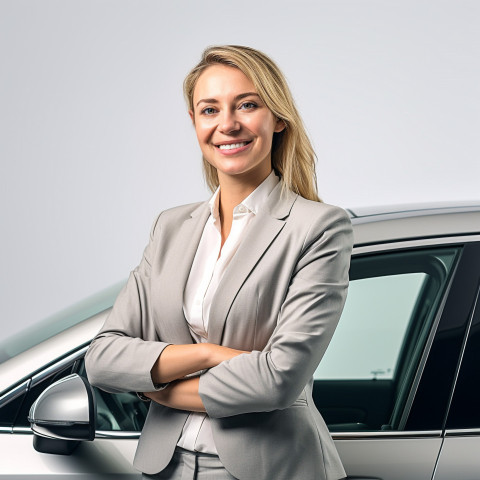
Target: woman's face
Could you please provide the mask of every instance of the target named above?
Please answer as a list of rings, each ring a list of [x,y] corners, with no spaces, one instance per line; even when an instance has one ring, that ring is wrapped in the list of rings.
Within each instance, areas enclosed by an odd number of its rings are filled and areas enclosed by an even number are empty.
[[[274,132],[280,132],[284,127],[284,123],[276,118],[259,97],[252,82],[237,68],[221,65],[214,65],[207,68],[200,76],[195,87],[193,98],[194,110],[189,112],[195,127],[198,141],[204,157],[217,170],[220,183],[228,177],[259,184],[271,172],[271,146]]]

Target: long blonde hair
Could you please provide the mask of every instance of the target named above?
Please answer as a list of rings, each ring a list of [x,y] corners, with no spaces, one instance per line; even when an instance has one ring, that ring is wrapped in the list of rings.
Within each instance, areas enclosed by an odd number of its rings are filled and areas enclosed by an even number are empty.
[[[184,80],[184,94],[189,110],[194,111],[193,99],[194,89],[199,78],[205,69],[212,65],[219,64],[237,68],[251,80],[263,101],[273,114],[284,122],[285,128],[280,132],[274,133],[272,145],[272,167],[280,177],[284,187],[310,200],[321,201],[318,196],[315,168],[315,154],[285,78],[279,68],[268,56],[257,50],[246,46],[227,45],[209,47],[203,53],[201,60],[190,72]],[[203,158],[204,172],[207,184],[213,192],[218,186],[219,182],[216,169]]]

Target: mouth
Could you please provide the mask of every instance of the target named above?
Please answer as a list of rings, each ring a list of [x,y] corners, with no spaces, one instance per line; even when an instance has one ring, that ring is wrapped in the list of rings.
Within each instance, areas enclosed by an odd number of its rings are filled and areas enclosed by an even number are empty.
[[[237,149],[242,148],[251,143],[251,139],[250,141],[245,141],[233,143],[220,144],[216,144],[215,147],[221,150],[233,150]]]

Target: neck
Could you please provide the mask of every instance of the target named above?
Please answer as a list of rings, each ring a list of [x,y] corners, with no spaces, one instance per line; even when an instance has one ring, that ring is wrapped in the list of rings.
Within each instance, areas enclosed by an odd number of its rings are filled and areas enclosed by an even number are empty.
[[[233,210],[238,205],[254,191],[268,176],[271,172],[270,170],[260,177],[256,176],[255,178],[238,178],[230,176],[223,177],[219,175],[220,193],[220,215],[223,217],[233,217]]]
[[[231,176],[219,176],[220,189],[219,196],[219,211],[221,224],[222,240],[222,246],[230,232],[233,219],[233,210],[238,205],[246,198],[267,178],[271,170],[260,177],[244,178],[238,178]]]

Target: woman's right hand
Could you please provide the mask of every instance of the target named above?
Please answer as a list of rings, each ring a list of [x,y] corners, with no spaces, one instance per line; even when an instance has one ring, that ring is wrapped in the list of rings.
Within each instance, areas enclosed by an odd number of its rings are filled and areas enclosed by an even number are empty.
[[[198,344],[176,345],[169,345],[163,350],[151,370],[151,376],[154,384],[158,384],[167,383],[184,377],[195,372],[211,368],[238,355],[251,352],[233,349],[226,347],[209,343],[200,343]]]

